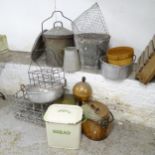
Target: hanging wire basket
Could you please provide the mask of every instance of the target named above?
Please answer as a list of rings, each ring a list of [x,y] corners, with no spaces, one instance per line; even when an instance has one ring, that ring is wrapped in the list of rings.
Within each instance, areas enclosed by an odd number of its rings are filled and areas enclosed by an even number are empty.
[[[84,12],[76,19],[72,22],[73,31],[75,35],[74,37],[76,46],[79,50],[80,52],[81,62],[82,68],[100,68],[100,63],[99,59],[105,54],[109,44],[110,36],[107,29],[103,15],[98,4],[96,3]]]
[[[66,82],[65,77],[65,75],[62,69],[63,68],[54,68],[46,66],[41,66],[35,62],[36,63],[32,62],[30,65],[28,72],[29,80],[30,80],[29,85],[21,85],[21,86],[20,90],[16,93],[16,97],[17,109],[15,113],[15,117],[18,119],[29,122],[39,125],[44,126],[43,116],[47,109],[49,105],[53,104],[54,101],[63,95],[65,87]]]

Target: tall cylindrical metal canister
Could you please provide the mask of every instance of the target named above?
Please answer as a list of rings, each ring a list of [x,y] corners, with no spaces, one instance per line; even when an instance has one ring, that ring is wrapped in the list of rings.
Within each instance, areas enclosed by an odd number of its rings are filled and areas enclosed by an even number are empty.
[[[64,50],[65,48],[70,46],[74,46],[74,36],[72,31],[65,28],[64,29],[63,22],[61,21],[57,21],[53,23],[53,28],[43,33],[43,38],[45,43],[46,53],[46,59],[47,65],[53,66],[56,67],[62,67],[63,65]],[[63,17],[71,22],[71,20],[69,18],[65,17],[61,11],[54,11],[51,17],[50,17],[46,19],[42,22],[42,32],[44,29],[44,23],[51,18],[52,18],[55,13],[60,13],[62,16]]]

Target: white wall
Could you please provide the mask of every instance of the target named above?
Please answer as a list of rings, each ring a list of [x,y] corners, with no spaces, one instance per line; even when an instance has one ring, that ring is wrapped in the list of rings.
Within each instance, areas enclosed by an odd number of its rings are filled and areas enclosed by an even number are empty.
[[[140,52],[144,49],[146,45],[152,37],[154,33],[155,23],[155,16],[154,12],[155,4],[155,0],[98,0],[99,3],[103,11],[106,23],[110,33],[112,37],[111,40],[111,46],[128,45],[134,47],[137,55],[139,56]],[[50,15],[54,9],[54,0],[11,0],[13,1],[7,0],[0,0],[0,34],[7,34],[9,46],[11,50],[31,51],[32,46],[34,41],[38,34],[41,30],[40,25],[41,21]],[[65,15],[73,20],[81,13],[86,9],[90,7],[96,0],[57,0],[57,9],[63,11]],[[52,21],[50,26],[52,26]]]
[[[111,43],[112,46],[121,45],[127,45],[132,46],[136,49],[135,50],[138,57],[142,51],[155,33],[155,16],[154,12],[155,6],[155,0],[100,0],[102,10],[103,10],[106,20],[107,25],[112,36]]]

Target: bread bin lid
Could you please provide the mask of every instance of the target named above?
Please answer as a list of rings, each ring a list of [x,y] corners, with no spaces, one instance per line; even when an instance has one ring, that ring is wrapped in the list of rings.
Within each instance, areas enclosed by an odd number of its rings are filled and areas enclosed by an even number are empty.
[[[44,116],[44,120],[47,122],[55,123],[70,124],[75,124],[81,121],[82,119],[83,112],[82,108],[76,105],[66,105],[58,104],[54,104],[50,106],[49,107],[46,112]]]
[[[108,59],[115,60],[120,60],[128,58],[133,57],[134,53],[134,49],[130,47],[124,46],[120,46],[122,47],[117,47],[111,48],[108,50],[107,55]]]
[[[59,21],[57,21],[56,23],[55,21],[53,28],[44,33],[43,34],[45,38],[51,38],[55,39],[60,38],[73,38],[73,32],[63,27],[63,23]],[[57,26],[59,25],[55,25],[59,23],[61,25]]]

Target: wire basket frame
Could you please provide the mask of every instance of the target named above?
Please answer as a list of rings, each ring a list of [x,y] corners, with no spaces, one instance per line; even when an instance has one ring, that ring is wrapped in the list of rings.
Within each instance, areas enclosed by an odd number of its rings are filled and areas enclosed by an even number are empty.
[[[43,117],[49,105],[49,103],[43,104],[38,104],[30,102],[28,98],[27,97],[26,92],[22,91],[24,90],[19,90],[16,94],[16,103],[15,118],[16,118],[20,120],[28,122],[33,123],[40,126],[45,126],[45,121],[44,123]]]
[[[49,88],[57,85],[61,85],[65,86],[66,85],[65,74],[62,68],[55,68],[46,66],[42,67],[38,64],[36,65],[38,66],[32,66],[32,63],[31,63],[28,73],[30,84],[31,85],[35,86],[36,85],[40,86],[42,88]]]
[[[108,30],[105,22],[103,14],[98,4],[99,3],[96,3],[84,12],[77,18],[73,21],[72,25],[74,34],[89,33],[97,33],[102,34],[100,33],[107,34],[108,34]]]
[[[26,86],[22,85],[21,86],[20,90],[16,93],[16,100],[17,108],[16,106],[15,118],[16,118],[20,120],[28,122],[33,123],[40,126],[45,126],[45,121],[44,123],[43,117],[49,105],[53,103],[54,102],[42,103],[34,103],[30,100],[28,96],[27,91],[24,87]],[[53,88],[58,85],[66,87],[65,86],[66,82],[65,77],[65,75],[62,69],[60,68],[53,68],[45,66],[43,67],[41,67],[37,64],[35,67],[31,62],[28,73],[30,82],[28,86],[38,86],[41,88],[45,88],[50,89],[48,88]]]

